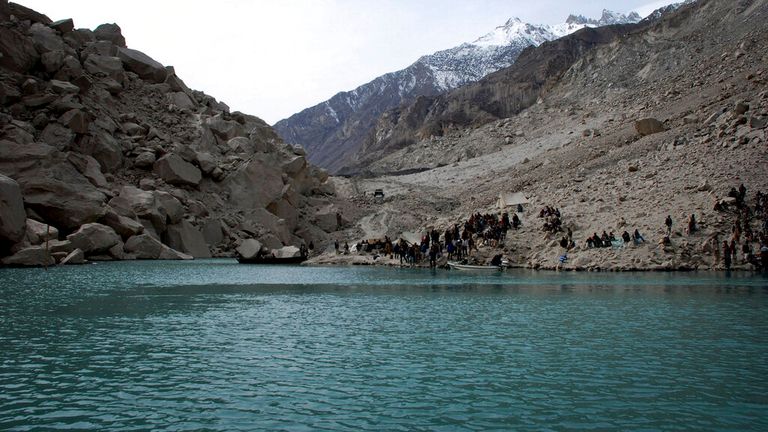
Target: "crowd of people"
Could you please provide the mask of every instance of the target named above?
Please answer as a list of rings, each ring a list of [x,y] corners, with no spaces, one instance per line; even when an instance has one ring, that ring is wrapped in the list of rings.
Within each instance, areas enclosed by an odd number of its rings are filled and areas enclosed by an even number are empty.
[[[716,200],[714,209],[720,212],[732,214],[734,219],[731,227],[730,240],[727,238],[713,248],[715,260],[719,262],[721,250],[725,269],[730,269],[733,265],[739,263],[743,265],[751,264],[756,269],[768,269],[768,196],[760,191],[756,192],[752,205],[747,200],[747,189],[742,183],[737,190],[734,186],[727,195],[730,200]],[[719,242],[715,236],[713,242]]]
[[[428,259],[430,267],[435,267],[439,259],[445,256],[450,260],[462,261],[466,259],[481,246],[497,248],[503,245],[509,231],[521,229],[522,221],[517,213],[523,210],[519,207],[516,213],[473,213],[462,223],[456,223],[442,231],[433,228],[423,234],[420,241],[409,242],[404,239],[394,241],[388,237],[381,240],[365,240],[355,246],[358,251],[370,252],[395,258],[403,265],[418,265]],[[721,241],[718,234],[711,236],[709,245],[714,255],[714,265],[730,269],[734,264],[751,265],[758,269],[768,269],[768,195],[758,191],[750,203],[747,199],[747,189],[743,184],[738,188],[731,188],[724,200],[717,199],[713,210],[733,215],[733,223],[729,237]],[[540,209],[537,216],[543,220],[541,230],[549,236],[561,232],[559,244],[565,251],[560,258],[561,265],[566,261],[568,252],[576,247],[571,228],[564,225],[562,215],[559,208],[547,205]],[[596,231],[585,242],[586,248],[619,248],[629,244],[639,245],[647,241],[637,228],[631,233],[626,229],[618,238],[612,231],[604,230],[599,236]],[[659,243],[665,246],[670,245],[674,221],[669,214],[664,220],[665,234]],[[684,232],[688,235],[695,235],[700,229],[696,216],[691,213],[686,219]],[[335,244],[336,253],[349,253],[349,245],[345,242],[342,248],[337,240]]]

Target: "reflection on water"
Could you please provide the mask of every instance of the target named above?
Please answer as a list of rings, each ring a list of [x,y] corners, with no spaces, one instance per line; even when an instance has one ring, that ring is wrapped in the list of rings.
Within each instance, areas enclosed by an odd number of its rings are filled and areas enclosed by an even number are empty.
[[[517,271],[490,275],[473,275],[456,272],[367,268],[294,268],[246,266],[224,261],[114,263],[43,270],[0,270],[0,430],[98,429],[319,430],[545,430],[768,430],[768,284],[764,277],[744,274],[584,274]]]

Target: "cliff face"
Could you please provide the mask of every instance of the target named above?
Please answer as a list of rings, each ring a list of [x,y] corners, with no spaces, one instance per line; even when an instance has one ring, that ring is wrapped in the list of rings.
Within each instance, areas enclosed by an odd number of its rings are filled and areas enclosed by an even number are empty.
[[[560,37],[582,28],[637,22],[640,18],[636,14],[628,16],[604,11],[601,20],[590,20],[572,17],[568,23],[553,26],[528,24],[514,18],[485,35],[472,42],[424,56],[405,69],[384,75],[351,91],[339,93],[329,100],[294,115],[275,124],[275,129],[287,142],[300,144],[306,148],[310,161],[333,172],[355,162],[354,158],[382,113],[423,96],[435,96],[464,85],[477,81],[491,73],[510,66],[525,49]]]
[[[0,164],[1,195],[0,254],[7,265],[49,263],[40,246],[47,236],[54,258],[60,259],[79,248],[86,258],[105,259],[201,257],[230,254],[245,238],[257,238],[269,249],[321,241],[338,226],[319,222],[336,216],[331,199],[335,190],[326,173],[308,164],[303,150],[283,143],[273,129],[256,117],[233,111],[207,94],[189,89],[170,67],[163,66],[142,52],[127,47],[118,25],[107,23],[93,30],[75,28],[72,19],[53,22],[43,15],[4,0],[0,2]]]

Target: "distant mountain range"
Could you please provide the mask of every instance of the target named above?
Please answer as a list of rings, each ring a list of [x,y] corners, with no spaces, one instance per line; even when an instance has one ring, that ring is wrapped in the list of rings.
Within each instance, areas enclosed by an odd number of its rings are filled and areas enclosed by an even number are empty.
[[[491,73],[510,66],[525,48],[563,37],[585,27],[596,27],[640,22],[641,17],[634,12],[626,15],[605,10],[599,20],[570,15],[565,23],[554,25],[532,25],[515,18],[509,19],[506,23],[472,42],[424,56],[403,70],[383,75],[351,91],[340,92],[328,100],[278,122],[274,127],[285,141],[301,145],[306,149],[309,161],[334,173],[349,164],[382,113],[423,96],[434,96],[478,80]]]

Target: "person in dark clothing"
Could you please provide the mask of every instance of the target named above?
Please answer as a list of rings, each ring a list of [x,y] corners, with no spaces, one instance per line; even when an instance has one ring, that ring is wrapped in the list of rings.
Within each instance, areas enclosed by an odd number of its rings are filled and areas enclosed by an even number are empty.
[[[632,237],[635,243],[636,244],[640,244],[640,243],[645,241],[643,237],[636,228],[632,236]]]
[[[622,239],[624,243],[629,243],[631,240],[630,234],[626,231],[624,231],[622,235]]]
[[[490,265],[493,266],[501,266],[502,262],[502,254],[496,254],[492,259]]]
[[[690,235],[694,233],[697,229],[695,215],[691,214],[688,220],[688,234]]]
[[[670,215],[668,215],[665,220],[665,224],[667,228],[667,235],[670,235],[673,222],[673,221]]]

